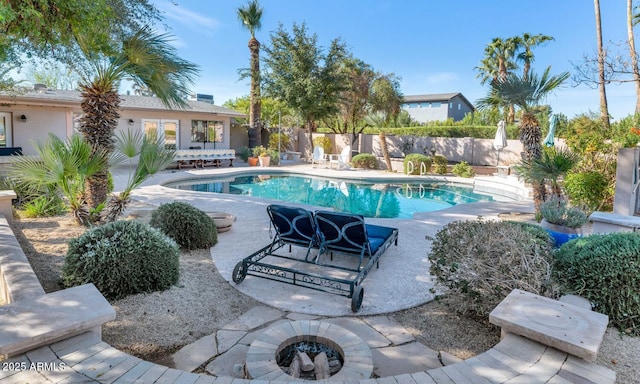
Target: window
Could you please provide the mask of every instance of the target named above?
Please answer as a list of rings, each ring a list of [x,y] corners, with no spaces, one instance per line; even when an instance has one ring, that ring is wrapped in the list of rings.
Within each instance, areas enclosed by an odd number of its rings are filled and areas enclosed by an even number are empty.
[[[459,102],[458,104],[457,107],[458,105],[458,110],[461,110],[461,105]]]
[[[0,147],[11,147],[12,145],[11,135],[12,131],[11,124],[12,123],[11,118],[11,113],[0,113]]]
[[[145,134],[150,137],[157,137],[164,140],[165,146],[168,148],[178,148],[177,135],[179,124],[178,120],[168,120],[146,119],[142,119],[141,124]]]
[[[210,143],[223,142],[224,125],[223,121],[212,121],[196,120],[192,120],[191,137],[191,141],[194,142]]]
[[[452,109],[453,109],[453,104],[451,101],[449,104],[449,108]]]
[[[440,108],[441,106],[441,102],[433,102],[432,105],[432,107],[436,108]]]

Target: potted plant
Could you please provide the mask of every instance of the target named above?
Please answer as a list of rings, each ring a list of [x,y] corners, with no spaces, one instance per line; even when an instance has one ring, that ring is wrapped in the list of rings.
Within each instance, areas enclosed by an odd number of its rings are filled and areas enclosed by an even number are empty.
[[[588,220],[588,214],[581,209],[569,206],[565,200],[552,194],[540,207],[540,212],[542,219],[541,226],[547,230],[553,238],[558,247],[568,241],[575,238],[582,236],[581,228]]]
[[[270,157],[268,153],[267,152],[263,152],[259,154],[259,162],[261,167],[268,167],[270,163]]]

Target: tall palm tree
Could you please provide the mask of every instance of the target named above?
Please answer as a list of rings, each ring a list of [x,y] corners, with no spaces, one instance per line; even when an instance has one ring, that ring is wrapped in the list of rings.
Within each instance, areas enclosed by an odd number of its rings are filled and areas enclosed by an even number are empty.
[[[517,56],[518,60],[523,61],[523,73],[522,77],[526,79],[527,78],[531,68],[531,64],[534,60],[534,56],[532,48],[540,45],[548,41],[554,40],[554,38],[550,36],[540,34],[532,35],[528,33],[524,33],[521,38],[520,43],[523,50]]]
[[[522,109],[522,116],[520,122],[520,139],[524,148],[524,161],[530,163],[536,159],[540,159],[542,154],[541,131],[540,124],[534,112],[543,100],[569,78],[570,74],[566,71],[554,77],[550,73],[551,67],[547,67],[541,77],[531,71],[526,79],[513,74],[508,75],[504,80],[500,79],[493,81],[488,96],[479,100],[477,105],[481,108],[490,108],[496,106],[515,105]],[[544,201],[545,193],[544,184],[539,182],[534,185],[534,201],[536,208],[536,212],[539,212],[539,206]]]
[[[499,38],[494,38],[485,48],[485,58],[481,61],[482,67],[476,67],[480,72],[479,77],[481,74],[483,83],[489,80],[503,80],[510,74],[513,69],[517,68],[515,61],[516,53],[521,46],[521,38],[516,36],[505,39]],[[503,106],[507,109],[506,117],[507,123],[513,123],[515,116],[515,110],[512,104]]]
[[[636,95],[636,101],[635,112],[636,114],[640,113],[640,69],[638,65],[638,60],[635,46],[635,42],[634,33],[633,29],[637,15],[634,15],[633,10],[632,0],[627,0],[627,26],[628,38],[629,52],[631,60],[631,68],[635,85]]]
[[[95,151],[103,151],[109,156],[114,150],[114,132],[118,124],[119,112],[121,99],[117,92],[120,81],[129,78],[146,87],[154,94],[169,108],[185,108],[189,105],[185,100],[198,69],[196,65],[179,58],[176,54],[176,49],[169,44],[170,38],[167,34],[156,34],[149,27],[145,27],[123,41],[121,52],[113,57],[93,62],[96,71],[92,79],[85,79],[80,85],[83,115],[80,121],[80,131]],[[108,168],[87,179],[88,204],[95,209],[106,201],[108,189]]]
[[[238,8],[237,15],[242,24],[250,33],[251,37],[248,43],[251,58],[250,67],[251,84],[250,97],[249,126],[250,132],[249,136],[250,140],[249,146],[261,145],[261,135],[262,123],[261,125],[260,74],[259,57],[260,45],[259,41],[255,38],[255,32],[261,28],[261,21],[263,9],[259,4],[258,0],[249,0],[247,4],[243,7]]]

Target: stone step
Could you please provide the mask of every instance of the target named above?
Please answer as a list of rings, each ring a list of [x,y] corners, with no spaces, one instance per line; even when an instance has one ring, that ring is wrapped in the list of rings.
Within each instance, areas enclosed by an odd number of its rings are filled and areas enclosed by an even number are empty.
[[[11,356],[62,340],[81,333],[91,330],[100,336],[102,324],[115,319],[116,315],[115,311],[93,284],[87,284],[47,294],[33,299],[25,299],[0,307],[0,355]]]
[[[520,335],[589,361],[595,361],[607,327],[608,321],[608,316],[578,306],[544,297],[520,290],[514,289],[490,314],[489,319],[491,323],[501,327],[503,332]]]

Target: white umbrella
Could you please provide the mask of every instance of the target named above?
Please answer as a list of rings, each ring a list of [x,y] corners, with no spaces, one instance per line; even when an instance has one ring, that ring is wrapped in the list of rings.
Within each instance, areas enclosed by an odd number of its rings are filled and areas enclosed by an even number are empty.
[[[504,120],[500,120],[498,126],[493,144],[494,149],[498,152],[497,165],[499,165],[499,159],[500,151],[507,146],[507,137]]]

